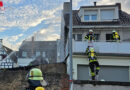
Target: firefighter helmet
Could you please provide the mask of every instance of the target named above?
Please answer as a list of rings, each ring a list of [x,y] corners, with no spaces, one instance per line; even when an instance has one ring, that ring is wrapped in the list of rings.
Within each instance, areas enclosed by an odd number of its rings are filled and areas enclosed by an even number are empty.
[[[114,30],[111,32],[116,32],[116,30]]]
[[[90,28],[89,32],[93,32],[92,28],[91,30]]]
[[[92,46],[90,49],[91,52],[94,52],[94,48]]]
[[[41,70],[37,68],[34,68],[30,70],[29,75],[29,79],[34,80],[43,80],[42,71]]]
[[[42,87],[38,87],[34,90],[46,90]]]

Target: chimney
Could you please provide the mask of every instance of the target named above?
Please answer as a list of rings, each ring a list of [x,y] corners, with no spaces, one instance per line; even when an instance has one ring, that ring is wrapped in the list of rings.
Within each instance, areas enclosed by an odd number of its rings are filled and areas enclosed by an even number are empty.
[[[63,9],[64,14],[65,13],[69,13],[70,9],[70,2],[64,2]]]
[[[116,3],[116,7],[117,5],[120,11],[121,9],[121,3]]]
[[[34,36],[32,36],[32,42],[34,42]]]
[[[97,2],[94,2],[94,6],[96,6]]]
[[[34,47],[34,36],[32,36],[32,58],[34,55],[34,49],[33,51]]]

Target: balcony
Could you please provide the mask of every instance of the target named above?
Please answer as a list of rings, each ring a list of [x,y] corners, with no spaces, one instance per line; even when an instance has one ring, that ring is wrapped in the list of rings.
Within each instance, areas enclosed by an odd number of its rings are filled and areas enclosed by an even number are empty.
[[[94,42],[93,45],[95,49],[96,52],[99,53],[106,53],[121,54],[130,54],[130,42],[119,42],[121,43],[115,42]],[[85,52],[88,45],[88,42],[86,41],[73,41],[73,53],[84,53]]]

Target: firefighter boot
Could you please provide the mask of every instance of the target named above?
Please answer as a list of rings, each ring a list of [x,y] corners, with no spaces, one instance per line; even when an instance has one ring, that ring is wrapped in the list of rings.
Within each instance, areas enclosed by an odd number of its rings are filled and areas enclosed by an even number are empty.
[[[92,76],[92,80],[95,80],[95,76]]]

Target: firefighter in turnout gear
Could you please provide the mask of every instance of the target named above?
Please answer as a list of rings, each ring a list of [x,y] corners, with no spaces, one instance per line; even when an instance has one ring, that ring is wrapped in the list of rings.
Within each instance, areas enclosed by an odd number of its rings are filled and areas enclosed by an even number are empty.
[[[85,36],[85,40],[86,39],[90,42],[91,42],[96,39],[95,38],[92,28],[91,30],[90,28],[89,33]]]
[[[28,82],[29,84],[29,88],[25,90],[46,90],[42,87],[44,86],[48,85],[47,84],[43,77],[42,72],[41,70],[37,68],[32,68],[34,69],[31,69],[27,75]]]
[[[113,30],[112,33],[112,37],[113,41],[117,42],[120,41],[120,36],[117,31]]]
[[[37,87],[36,90],[45,90],[45,89],[41,87]]]
[[[98,61],[97,62],[96,52],[95,52],[93,47],[91,47],[88,53],[89,63],[90,69],[92,80],[96,80],[95,79],[96,74],[98,77],[98,71],[99,73],[100,67]]]
[[[88,56],[89,52],[89,45],[86,50],[86,53]]]

